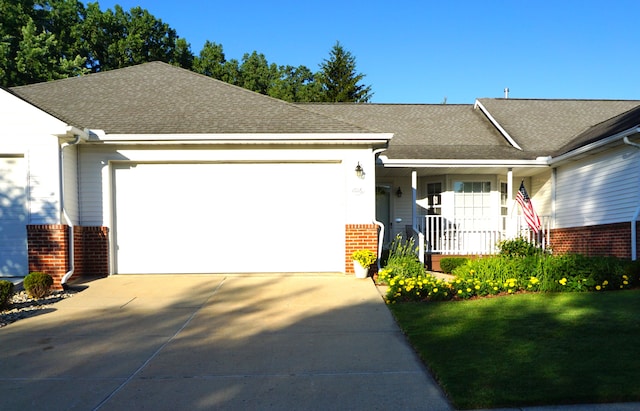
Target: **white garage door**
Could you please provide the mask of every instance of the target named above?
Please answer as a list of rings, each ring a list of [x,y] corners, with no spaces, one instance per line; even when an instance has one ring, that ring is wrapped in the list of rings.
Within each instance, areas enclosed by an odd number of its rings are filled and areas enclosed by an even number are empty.
[[[114,165],[114,182],[115,272],[120,273],[203,273],[274,272],[344,272],[344,180],[339,163],[313,163],[151,164]]]
[[[25,195],[26,172],[24,157],[6,157],[0,156],[0,276],[25,276],[28,272],[26,228]]]

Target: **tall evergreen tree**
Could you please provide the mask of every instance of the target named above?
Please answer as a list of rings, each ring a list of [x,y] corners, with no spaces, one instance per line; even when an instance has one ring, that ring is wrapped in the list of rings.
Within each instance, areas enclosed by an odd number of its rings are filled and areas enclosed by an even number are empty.
[[[338,41],[333,47],[330,53],[330,57],[323,62],[320,66],[321,69],[319,73],[323,91],[322,99],[326,102],[367,102],[372,98],[371,87],[363,84],[358,84],[366,75],[356,72],[356,58],[348,51],[346,51]]]

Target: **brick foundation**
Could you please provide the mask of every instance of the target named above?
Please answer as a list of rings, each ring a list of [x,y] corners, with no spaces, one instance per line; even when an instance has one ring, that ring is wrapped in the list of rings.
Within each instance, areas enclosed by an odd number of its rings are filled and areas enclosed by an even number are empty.
[[[580,227],[565,228],[559,229],[552,229],[550,233],[550,243],[554,254],[576,253],[591,256],[613,256],[621,258],[631,258],[631,223],[620,223]]]
[[[74,226],[74,254],[75,272],[74,277],[78,275],[94,277],[103,277],[109,275],[109,255],[108,228],[99,226]]]
[[[55,289],[62,289],[61,280],[70,269],[69,258],[69,230],[67,225],[27,225],[28,256],[29,272],[40,271],[53,276]],[[81,227],[75,226],[74,231],[74,278],[82,275],[97,276],[108,276],[108,227]]]
[[[351,254],[358,249],[368,249],[377,254],[378,244],[378,227],[374,224],[347,224],[345,227],[345,270],[347,274],[354,274],[353,262],[351,258]]]

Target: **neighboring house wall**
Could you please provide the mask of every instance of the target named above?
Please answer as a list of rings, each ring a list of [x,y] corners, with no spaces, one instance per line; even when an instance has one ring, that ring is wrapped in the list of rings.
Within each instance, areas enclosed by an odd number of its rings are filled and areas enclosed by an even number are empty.
[[[568,252],[592,255],[611,255],[623,258],[631,258],[631,221],[640,204],[640,151],[627,146],[621,146],[583,158],[557,168],[555,229],[552,230],[551,243],[554,251],[559,253]]]
[[[629,222],[640,204],[640,151],[627,146],[623,146],[604,152],[585,157],[565,165],[560,166],[557,170],[555,224],[555,228],[582,227],[623,222]]]
[[[6,219],[0,219],[0,257],[0,275],[11,276],[23,276],[29,273],[27,247],[27,225],[60,224],[60,198],[58,142],[56,135],[64,135],[67,126],[62,122],[7,92],[0,89],[0,110],[2,117],[0,124],[0,158],[12,160],[3,162],[6,167],[11,167],[10,173],[3,174],[5,180],[11,175],[13,189],[8,189],[8,183],[0,185],[3,190],[0,195],[3,199],[0,205],[0,212],[10,212],[16,219],[13,224]]]

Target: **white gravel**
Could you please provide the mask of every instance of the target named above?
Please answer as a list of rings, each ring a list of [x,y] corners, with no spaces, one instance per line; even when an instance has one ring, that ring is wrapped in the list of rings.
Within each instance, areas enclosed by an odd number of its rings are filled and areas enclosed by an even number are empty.
[[[72,297],[77,291],[71,290],[57,291],[53,291],[45,297],[40,299],[33,299],[23,290],[17,290],[12,297],[7,307],[0,311],[0,328],[19,320],[25,318],[39,314],[39,310],[43,310],[49,308],[53,304],[66,298]]]

